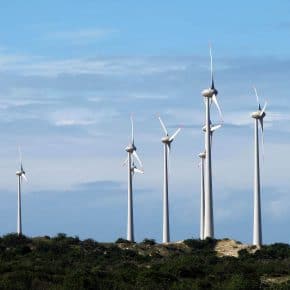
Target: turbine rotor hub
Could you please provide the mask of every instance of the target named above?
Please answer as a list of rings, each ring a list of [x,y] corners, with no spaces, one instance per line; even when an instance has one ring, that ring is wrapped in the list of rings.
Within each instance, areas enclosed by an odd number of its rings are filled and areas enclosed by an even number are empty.
[[[207,88],[209,89],[204,89],[201,94],[205,97],[211,98],[213,95],[217,95],[218,93],[218,91],[214,88]]]
[[[265,111],[264,113],[263,111],[262,115],[260,109],[259,111],[253,112],[251,115],[252,118],[257,119],[263,119],[266,115]]]
[[[211,134],[214,130],[213,128],[215,125],[214,124],[210,124],[210,132]],[[206,125],[205,125],[202,127],[202,131],[205,132],[206,132]]]
[[[161,139],[162,143],[166,144],[170,144],[172,141],[170,141],[170,137],[168,136],[166,136]]]
[[[198,156],[203,159],[207,156],[206,155],[205,151],[201,153],[200,152]]]
[[[136,151],[136,148],[134,144],[130,144],[124,149],[129,153],[134,153],[132,152]]]

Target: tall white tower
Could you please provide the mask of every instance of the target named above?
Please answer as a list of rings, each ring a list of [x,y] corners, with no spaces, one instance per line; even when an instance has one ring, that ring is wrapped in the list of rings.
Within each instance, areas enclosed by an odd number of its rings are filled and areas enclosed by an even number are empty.
[[[205,199],[204,180],[204,170],[205,156],[205,152],[203,152],[199,154],[200,160],[201,158],[200,165],[200,172],[201,184],[200,203],[200,239],[203,240],[204,240],[204,215],[205,209],[204,211],[205,205]]]
[[[211,136],[212,132],[211,127],[211,110],[210,112],[212,102],[215,104],[218,110],[221,117],[222,118],[221,110],[217,100],[218,91],[216,89],[214,83],[213,70],[213,66],[211,48],[210,49],[210,58],[211,80],[211,84],[210,88],[201,91],[205,101],[205,151],[206,155],[205,162],[205,197],[204,230],[204,238],[214,238],[214,228],[213,205],[212,182],[212,170],[211,147]]]
[[[257,99],[258,106],[258,110],[252,113],[251,116],[254,120],[254,208],[253,231],[253,245],[258,246],[256,247],[261,247],[262,243],[262,229],[261,206],[261,196],[260,173],[260,166],[259,133],[259,125],[260,123],[262,138],[262,146],[263,144],[263,130],[264,132],[263,120],[266,115],[265,111],[267,106],[267,101],[262,110],[260,104],[259,99],[256,88],[254,89]]]
[[[22,160],[22,156],[21,151],[19,146],[20,169],[16,172],[17,179],[18,197],[18,201],[17,220],[17,233],[18,235],[22,235],[22,212],[21,199],[21,195],[22,179],[27,180],[24,169],[23,170]]]
[[[168,186],[168,163],[171,144],[179,132],[180,132],[181,128],[178,128],[172,136],[170,137],[168,133],[167,129],[162,120],[160,116],[159,119],[162,128],[165,134],[165,135],[161,140],[164,145],[164,168],[163,199],[163,236],[162,240],[164,244],[170,242],[169,213],[169,207]]]
[[[133,242],[135,241],[134,234],[134,226],[133,205],[133,197],[132,180],[135,173],[144,173],[142,163],[136,151],[137,149],[134,143],[134,125],[132,115],[131,117],[131,141],[129,144],[125,149],[128,154],[128,155],[124,163],[124,166],[127,162],[128,174],[128,204],[127,225],[127,240]],[[134,163],[134,158],[136,159],[139,164],[141,169],[138,169],[136,165]]]

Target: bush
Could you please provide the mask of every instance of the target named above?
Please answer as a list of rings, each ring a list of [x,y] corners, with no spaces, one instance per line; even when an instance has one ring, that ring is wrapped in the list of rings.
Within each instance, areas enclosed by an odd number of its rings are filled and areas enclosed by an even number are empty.
[[[149,245],[155,245],[156,243],[157,242],[153,239],[150,239],[146,238],[142,241],[142,244]]]
[[[18,245],[26,245],[30,243],[31,243],[32,240],[24,235],[19,235],[16,233],[9,233],[11,234],[4,235],[2,239],[2,245],[8,247],[14,247]]]
[[[118,244],[120,243],[129,244],[135,243],[136,242],[132,242],[128,240],[122,238],[119,238],[114,242]]]
[[[239,258],[231,257],[225,257],[219,258],[214,251],[216,240],[208,239],[204,241],[189,239],[184,242],[188,247],[181,245],[160,245],[151,248],[143,246],[156,244],[154,240],[144,239],[140,246],[136,243],[133,248],[125,246],[133,243],[123,239],[118,239],[115,243],[124,243],[123,247],[110,243],[98,243],[91,239],[81,241],[76,237],[69,237],[62,233],[51,239],[40,237],[32,239],[14,234],[9,234],[0,239],[0,289],[10,290],[27,289],[123,289],[129,290],[142,289],[238,289],[289,289],[290,281],[286,281],[290,274],[290,266],[289,246],[285,244],[277,244],[265,246],[254,254],[250,254],[245,250],[239,251]],[[277,278],[276,284],[266,277]]]
[[[210,251],[214,251],[215,246],[217,242],[217,240],[209,238],[208,238],[204,240],[189,239],[185,240],[184,239],[184,244],[185,244],[191,248],[195,250],[201,250]]]
[[[260,250],[256,252],[255,256],[259,258],[268,259],[281,259],[290,258],[290,246],[287,244],[280,243],[276,243],[268,246],[263,246]]]

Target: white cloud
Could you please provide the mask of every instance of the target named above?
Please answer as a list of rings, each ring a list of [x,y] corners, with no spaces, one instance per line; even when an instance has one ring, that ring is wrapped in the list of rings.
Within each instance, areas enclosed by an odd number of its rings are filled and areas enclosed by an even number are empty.
[[[31,105],[43,105],[52,104],[56,104],[56,101],[43,100],[27,99],[13,99],[9,100],[1,100],[0,103],[0,109],[6,109],[14,107],[23,107]]]
[[[55,77],[64,74],[76,75],[81,74],[93,74],[125,76],[126,75],[150,75],[164,73],[183,71],[189,66],[188,61],[177,59],[165,59],[157,57],[128,57],[94,58],[79,58],[56,60],[51,60],[40,57],[22,56],[16,55],[4,54],[0,56],[0,71],[13,72],[19,75],[32,76],[36,76]]]
[[[51,122],[52,123],[56,126],[86,126],[95,124],[103,121],[108,118],[111,118],[117,115],[117,112],[116,112],[112,110],[106,110],[94,112],[88,109],[84,108],[69,108],[71,109],[67,109],[59,110],[50,114],[49,118]]]

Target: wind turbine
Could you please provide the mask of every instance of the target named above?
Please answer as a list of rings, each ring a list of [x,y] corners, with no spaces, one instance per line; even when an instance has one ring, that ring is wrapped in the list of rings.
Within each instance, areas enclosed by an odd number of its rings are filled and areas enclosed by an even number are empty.
[[[260,194],[261,196],[260,177],[260,169],[259,146],[259,124],[260,124],[262,139],[262,153],[264,149],[264,135],[263,137],[264,131],[263,120],[266,115],[265,111],[267,106],[267,102],[266,101],[262,110],[256,88],[254,87],[255,94],[257,99],[258,110],[252,113],[251,116],[254,120],[254,160],[254,210],[253,233],[253,245],[258,246],[256,247],[261,247],[262,243],[262,232],[261,209],[261,199]]]
[[[182,128],[178,128],[172,136],[169,136],[167,129],[162,120],[160,116],[158,116],[162,128],[166,136],[161,139],[161,140],[164,145],[164,176],[163,197],[163,243],[167,243],[170,242],[170,238],[169,219],[169,210],[168,191],[168,162],[170,152],[171,144],[180,131],[181,129]]]
[[[20,163],[19,165],[19,169],[16,173],[18,181],[18,205],[17,224],[17,233],[18,235],[22,235],[22,221],[21,204],[21,190],[22,180],[23,178],[26,182],[27,180],[24,169],[23,170],[22,160],[22,156],[20,146],[19,149],[19,159]]]
[[[214,231],[213,210],[212,185],[212,175],[211,152],[211,124],[210,113],[211,103],[213,102],[217,108],[217,109],[222,120],[222,115],[220,107],[217,100],[218,91],[216,89],[214,84],[213,67],[212,52],[210,46],[210,60],[211,80],[211,84],[210,88],[203,90],[202,94],[205,100],[205,149],[206,153],[205,166],[205,213],[204,218],[205,216],[204,231],[204,238],[211,237],[209,238],[214,238]]]
[[[132,193],[133,195],[132,184],[132,180],[135,173],[144,173],[142,163],[136,151],[137,149],[134,143],[134,127],[133,118],[131,115],[131,141],[127,147],[125,149],[128,154],[128,155],[123,165],[127,164],[128,166],[128,206],[127,227],[127,240],[133,242],[134,242],[134,233],[133,202],[133,198]],[[137,167],[134,162],[134,158],[136,159],[139,164],[141,169],[137,168]]]

